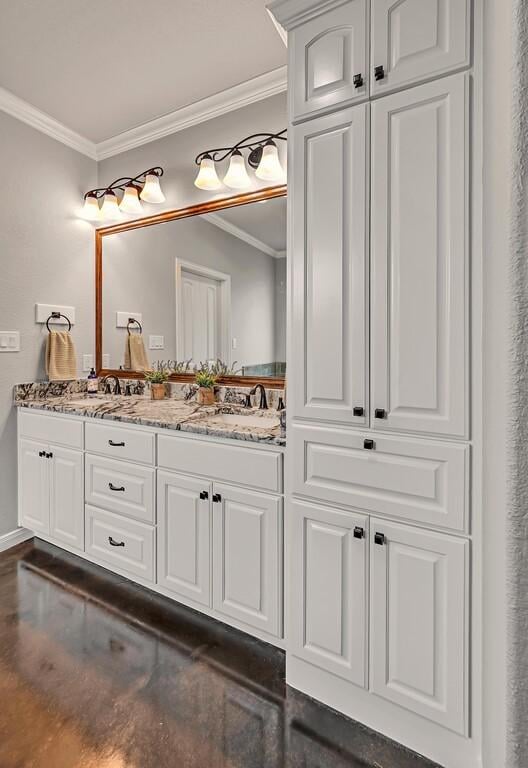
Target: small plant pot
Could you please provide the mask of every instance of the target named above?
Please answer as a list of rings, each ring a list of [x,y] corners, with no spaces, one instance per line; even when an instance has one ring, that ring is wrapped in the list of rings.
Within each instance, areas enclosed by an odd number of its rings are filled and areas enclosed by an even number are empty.
[[[215,394],[214,389],[203,387],[199,387],[197,394],[197,402],[201,405],[211,405],[215,403]]]
[[[151,398],[154,400],[161,400],[165,398],[166,394],[166,385],[163,383],[151,383]]]

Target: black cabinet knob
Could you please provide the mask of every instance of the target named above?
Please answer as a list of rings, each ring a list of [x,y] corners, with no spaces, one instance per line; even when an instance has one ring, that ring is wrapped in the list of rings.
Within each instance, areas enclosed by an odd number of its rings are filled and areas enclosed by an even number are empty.
[[[385,543],[385,535],[382,533],[376,532],[374,536],[374,540],[375,544],[380,545],[384,545]]]
[[[355,526],[353,533],[354,537],[354,538],[361,539],[364,537],[364,529],[360,526]]]
[[[364,439],[363,448],[369,450],[373,450],[375,447],[374,440],[370,439]]]
[[[199,495],[199,499],[204,500],[208,499],[208,492],[206,491],[201,491]]]
[[[53,453],[49,452],[50,453],[45,453],[45,457],[48,459],[54,458],[53,457]]]
[[[364,80],[362,74],[360,73],[355,75],[354,74],[353,81],[354,87],[357,89],[361,88],[364,84]]]
[[[357,417],[362,417],[364,414],[364,408],[362,407],[354,407],[353,410],[353,415]]]
[[[374,69],[374,76],[376,81],[382,80],[385,76],[384,68],[381,64],[381,66],[376,66]]]
[[[222,495],[215,493],[212,498],[212,499],[214,503],[218,503],[222,501],[221,496]]]
[[[387,413],[386,413],[385,409],[381,409],[377,408],[378,409],[375,409],[374,415],[376,419],[382,419],[386,418]]]
[[[39,451],[39,457],[44,457],[46,456],[46,452],[44,451]]]

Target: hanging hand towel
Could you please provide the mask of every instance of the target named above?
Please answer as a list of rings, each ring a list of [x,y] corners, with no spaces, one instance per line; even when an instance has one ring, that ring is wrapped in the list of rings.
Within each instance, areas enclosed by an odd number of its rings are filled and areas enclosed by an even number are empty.
[[[46,371],[50,381],[58,381],[73,380],[77,378],[77,366],[75,349],[72,337],[69,331],[53,331],[48,332],[46,352]]]
[[[141,334],[129,334],[126,339],[124,364],[125,370],[140,371],[150,370],[150,365],[144,344],[143,338]]]

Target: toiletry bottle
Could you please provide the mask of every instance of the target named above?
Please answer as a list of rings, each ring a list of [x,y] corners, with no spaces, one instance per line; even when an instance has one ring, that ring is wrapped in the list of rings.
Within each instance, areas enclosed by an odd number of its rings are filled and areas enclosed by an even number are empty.
[[[92,368],[87,378],[87,394],[91,396],[96,395],[98,391],[98,378],[94,368]]]

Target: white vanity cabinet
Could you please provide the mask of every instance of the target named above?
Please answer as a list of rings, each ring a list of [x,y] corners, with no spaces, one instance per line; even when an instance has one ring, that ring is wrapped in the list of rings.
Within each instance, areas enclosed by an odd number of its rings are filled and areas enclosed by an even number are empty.
[[[57,420],[39,415],[33,420],[29,414],[20,414],[19,423],[18,477],[19,491],[19,524],[43,535],[52,537],[61,543],[80,551],[84,550],[84,531],[83,452],[75,448],[82,448],[82,423],[59,419]],[[53,438],[53,442],[41,438]]]
[[[295,122],[391,91],[413,85],[470,66],[471,0],[353,0],[329,3],[275,1],[270,7],[281,23],[289,28],[290,119]]]
[[[69,418],[62,415],[19,409],[19,522],[38,536],[83,556],[98,564],[220,620],[280,645],[283,633],[283,458],[281,449],[177,434],[174,430],[158,430],[131,424],[104,423],[85,417]]]

